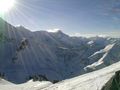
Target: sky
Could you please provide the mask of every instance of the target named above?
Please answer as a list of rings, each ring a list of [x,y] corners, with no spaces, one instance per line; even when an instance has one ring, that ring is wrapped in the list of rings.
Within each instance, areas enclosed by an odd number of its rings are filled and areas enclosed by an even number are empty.
[[[14,8],[4,15],[5,19],[10,23],[13,25],[21,25],[31,30],[31,31],[46,30],[54,31],[59,29],[66,33],[70,35],[84,35],[88,36],[97,35],[103,35],[120,36],[120,0],[16,0],[16,4],[15,4]]]

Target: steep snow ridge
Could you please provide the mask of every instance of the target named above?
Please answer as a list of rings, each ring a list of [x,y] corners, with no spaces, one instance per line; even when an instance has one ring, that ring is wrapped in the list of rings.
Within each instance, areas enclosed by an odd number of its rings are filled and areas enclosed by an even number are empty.
[[[94,53],[94,54],[89,57],[91,57],[97,54],[101,53],[105,53],[109,52],[110,48],[111,50],[112,48],[115,44],[110,44],[108,45],[103,49]]]
[[[84,69],[86,72],[88,68],[91,69],[95,70],[97,66],[98,66],[104,63],[103,59],[107,56],[108,53],[105,53],[101,59],[96,62],[95,62],[92,64],[85,67]]]
[[[85,67],[84,70],[87,71],[87,69],[91,69],[95,70],[97,66],[98,66],[104,63],[104,59],[108,54],[111,49],[112,49],[115,44],[110,44],[108,45],[103,49],[94,53],[94,54],[89,57],[90,58],[98,54],[103,53],[104,53],[102,57],[96,62],[95,62],[92,64]]]
[[[55,84],[41,90],[102,90],[101,89],[110,78],[114,75],[116,71],[120,70],[120,62],[119,62],[117,63],[116,63],[100,70],[95,71],[90,73],[79,76],[71,79],[65,80],[56,84]],[[42,89],[38,89],[40,90]]]
[[[112,47],[116,44],[109,44],[111,45],[107,45],[104,50],[106,52],[108,52],[111,48],[112,50]]]

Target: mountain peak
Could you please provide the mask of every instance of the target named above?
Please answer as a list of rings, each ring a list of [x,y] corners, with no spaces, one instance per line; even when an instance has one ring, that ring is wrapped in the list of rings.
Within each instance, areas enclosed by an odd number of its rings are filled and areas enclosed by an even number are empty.
[[[59,30],[57,31],[55,32],[59,34],[64,34],[61,30]]]
[[[67,37],[69,36],[60,30],[58,30],[58,31],[53,34],[55,34],[59,37]]]
[[[25,27],[21,25],[17,25],[16,28],[25,28]]]

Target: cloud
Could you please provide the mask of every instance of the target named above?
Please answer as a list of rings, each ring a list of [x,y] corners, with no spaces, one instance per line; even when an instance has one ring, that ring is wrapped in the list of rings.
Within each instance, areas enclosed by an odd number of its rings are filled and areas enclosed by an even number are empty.
[[[46,31],[51,32],[56,32],[60,30],[61,29],[56,28],[54,29],[49,29]]]
[[[75,33],[70,36],[76,36],[81,37],[79,36],[84,37],[88,37],[86,38],[98,36],[101,37],[111,37],[120,38],[120,32],[106,32],[102,33]]]
[[[106,37],[106,35],[105,34],[101,34],[89,33],[76,33],[70,36],[74,36],[81,37],[79,36],[84,37],[88,37],[86,38],[98,36],[101,37]]]

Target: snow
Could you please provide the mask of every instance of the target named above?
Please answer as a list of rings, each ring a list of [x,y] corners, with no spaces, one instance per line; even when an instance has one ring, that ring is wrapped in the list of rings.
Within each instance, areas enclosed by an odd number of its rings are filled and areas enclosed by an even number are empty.
[[[109,44],[111,45],[107,45],[104,50],[104,51],[108,52],[111,48],[112,50],[112,47],[116,44]]]
[[[90,41],[86,44],[90,45],[94,43],[93,39],[92,41]]]
[[[96,71],[83,75],[67,80],[61,82],[57,84],[49,86],[49,87],[42,89],[43,90],[101,90],[101,89],[109,79],[113,76],[116,71],[120,70],[120,62],[116,63],[112,65],[97,71]],[[40,88],[39,90],[41,90]]]
[[[9,90],[7,89],[16,90],[101,90],[101,89],[109,79],[113,76],[116,71],[120,70],[120,62],[113,64],[107,67],[100,70],[96,71],[86,74],[70,79],[65,80],[55,84],[53,84],[49,82],[38,82],[38,81],[36,82],[30,81],[26,83],[17,85],[8,83],[4,85],[0,83],[0,90]]]
[[[68,35],[59,30],[59,31],[52,33],[53,32],[42,31],[32,32],[23,27],[15,27],[7,23],[4,24],[10,28],[5,27],[1,29],[5,32],[2,34],[2,38],[5,34],[5,40],[2,40],[0,46],[0,72],[5,74],[5,79],[12,82],[17,83],[24,83],[22,84],[16,85],[11,83],[4,80],[0,80],[0,90],[9,90],[7,89],[16,90],[37,90],[46,88],[48,90],[52,89],[59,90],[71,90],[69,89],[78,90],[76,89],[81,90],[86,90],[91,87],[92,89],[90,90],[95,90],[96,86],[96,82],[99,87],[103,84],[102,81],[109,80],[105,78],[109,78],[115,73],[110,73],[106,75],[107,74],[103,72],[107,72],[107,69],[106,71],[102,70],[87,74],[78,77],[75,76],[77,76],[84,73],[84,72],[83,68],[90,65],[94,70],[96,66],[97,66],[101,65],[105,60],[109,62],[110,60],[111,62],[110,64],[120,61],[120,39],[117,40],[115,39],[106,40],[106,38],[97,37],[89,38],[75,37],[71,37]],[[44,75],[49,80],[65,80],[54,85],[53,85],[49,82],[34,82],[30,81],[26,83],[22,82],[26,82],[31,75]],[[17,48],[22,40],[24,41],[23,38],[27,38],[29,45],[21,51],[17,52],[17,58],[16,55]],[[88,45],[87,46],[87,42],[92,43],[93,40],[94,42],[92,46]],[[65,79],[69,78],[73,78],[71,77],[77,77],[66,81]],[[111,44],[113,43],[117,43],[118,41],[118,45]],[[95,57],[88,58],[88,57],[92,56],[96,55]],[[0,18],[0,22],[6,22],[1,20]],[[91,60],[90,64],[87,60]],[[91,58],[94,60],[92,62]],[[15,63],[14,60],[14,56],[15,58]],[[5,43],[2,42],[4,41]],[[55,88],[58,87],[57,89]]]
[[[6,43],[1,44],[0,47],[5,46],[4,50],[3,52],[3,48],[0,48],[1,53],[0,56],[0,72],[4,72],[5,76],[6,75],[5,79],[15,83],[22,83],[27,81],[29,77],[29,76],[38,74],[39,75],[45,75],[48,80],[65,80],[65,79],[74,77],[82,74],[85,72],[83,68],[99,60],[100,59],[95,57],[96,60],[94,60],[89,63],[88,61],[90,61],[88,57],[90,57],[93,53],[102,49],[107,45],[111,43],[110,41],[106,41],[106,39],[104,38],[98,37],[90,38],[76,37],[72,37],[66,34],[59,30],[57,32],[53,32],[41,31],[32,32],[22,26],[18,27],[15,27],[7,23],[6,22],[6,26],[9,26],[9,31],[7,27],[2,29],[5,29]],[[28,42],[27,47],[24,48],[18,52],[18,48],[20,44],[20,43],[25,40],[23,38],[27,39]],[[93,46],[87,44],[87,42],[95,42],[91,45]],[[116,60],[119,60],[119,55],[116,55]],[[101,62],[97,62],[96,66],[97,65],[101,64]],[[119,51],[115,54],[119,54],[120,51]],[[120,48],[120,46],[119,46],[115,48]],[[98,57],[102,58],[102,55]],[[113,51],[117,52],[116,51],[117,49]],[[107,44],[105,43],[108,42]]]
[[[0,85],[4,85],[13,84],[11,83],[10,82],[0,78]]]
[[[43,81],[43,82],[36,81],[38,82],[36,82],[30,81],[27,82],[23,84],[20,84],[16,85],[11,83],[7,84],[4,85],[0,83],[0,90],[9,90],[7,89],[16,90],[36,90],[44,88],[52,84],[53,83]]]
[[[85,67],[84,70],[87,71],[87,68],[90,68],[94,70],[96,69],[96,67],[104,63],[103,59],[107,56],[108,53],[105,53],[101,59],[96,62],[95,62],[92,64]]]
[[[91,57],[95,55],[100,53],[109,52],[109,49],[110,51],[115,44],[110,44],[108,45],[103,49],[94,53],[94,54],[89,57]]]
[[[89,57],[89,58],[94,56],[100,53],[104,53],[102,57],[96,62],[95,62],[92,64],[88,65],[85,67],[84,68],[84,69],[86,72],[88,68],[91,69],[95,70],[97,66],[98,66],[104,63],[104,59],[108,54],[108,52],[112,49],[115,44],[110,44],[108,45],[103,49],[94,53],[94,54]]]

